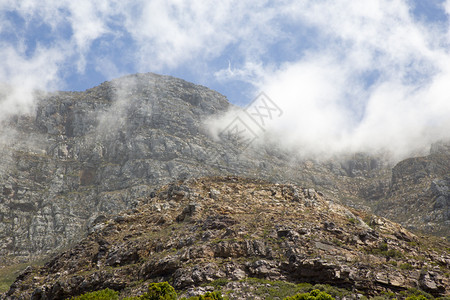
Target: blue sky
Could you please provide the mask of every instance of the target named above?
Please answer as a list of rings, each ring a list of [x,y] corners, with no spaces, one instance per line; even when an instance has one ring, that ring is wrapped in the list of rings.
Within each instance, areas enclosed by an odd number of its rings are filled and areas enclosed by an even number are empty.
[[[99,18],[94,22],[87,16],[74,17],[76,8],[57,1],[23,1],[24,5],[6,1],[0,5],[2,20],[0,39],[1,46],[12,46],[25,60],[32,60],[37,54],[37,47],[56,49],[59,43],[75,44],[75,51],[67,51],[66,56],[58,64],[57,76],[60,82],[52,88],[81,91],[120,75],[139,72],[154,72],[172,75],[219,90],[230,98],[233,103],[244,104],[251,100],[254,90],[249,82],[258,78],[218,78],[217,73],[228,69],[241,69],[247,62],[276,67],[285,63],[299,60],[305,52],[323,48],[327,42],[326,38],[318,37],[320,29],[299,20],[286,20],[279,7],[288,7],[288,1],[275,4],[265,1],[253,2],[249,0],[248,5],[242,5],[240,16],[234,17],[234,2],[229,0],[228,11],[222,12],[227,21],[236,23],[234,28],[227,30],[228,22],[218,22],[212,26],[223,26],[223,35],[233,35],[233,30],[255,30],[254,34],[247,42],[251,44],[253,37],[256,42],[252,51],[259,52],[253,57],[246,52],[246,35],[221,44],[218,51],[212,54],[199,48],[192,52],[192,56],[184,56],[178,52],[183,46],[183,41],[162,41],[158,34],[165,35],[164,30],[165,23],[171,23],[171,27],[179,25],[180,36],[202,30],[196,26],[216,17],[193,13],[189,5],[180,5],[178,1],[165,5],[156,0],[153,10],[159,8],[167,15],[167,19],[173,18],[173,23],[161,17],[160,24],[162,31],[156,34],[147,35],[147,27],[153,26],[152,22],[145,23],[145,5],[152,9],[145,1],[134,1],[135,5],[126,8],[126,13],[122,13],[120,6],[113,1],[106,1],[103,10],[81,1],[80,5],[93,11],[94,18]],[[440,26],[448,26],[448,17],[443,8],[444,1],[439,0],[423,1],[417,0],[405,2],[409,7],[411,15],[418,21]],[[222,37],[210,37],[215,35],[214,31],[204,36],[200,33],[189,38],[198,38],[199,47],[206,47]],[[267,21],[256,21],[253,25],[244,18],[254,13],[260,15],[267,14]],[[162,53],[159,58],[144,60],[139,56],[153,56],[158,52],[168,52],[175,51],[170,58]],[[87,30],[93,30],[92,35],[86,32],[77,22],[86,22]],[[180,19],[186,14],[191,22],[181,21],[177,24],[176,13]],[[124,24],[132,21],[137,17],[135,24]],[[278,17],[272,10],[280,10]],[[262,32],[269,28],[267,36]],[[165,44],[173,49],[163,48]],[[211,5],[205,4],[206,10]],[[134,31],[129,27],[135,26]]]
[[[19,1],[1,0],[0,8],[0,81],[13,87],[8,96],[0,104],[0,110],[7,113],[26,112],[33,103],[31,89],[82,91],[105,81],[127,74],[139,72],[152,72],[171,75],[215,89],[227,96],[232,103],[246,106],[259,91],[264,91],[288,112],[274,130],[295,132],[283,137],[302,147],[345,150],[418,147],[436,140],[448,138],[450,106],[449,101],[443,98],[447,92],[446,81],[450,72],[450,35],[449,24],[450,0],[409,1],[405,0],[371,0],[361,1],[339,0],[225,1],[135,0],[127,3],[116,0],[80,1],[28,0]],[[317,144],[316,139],[331,140],[323,146]]]

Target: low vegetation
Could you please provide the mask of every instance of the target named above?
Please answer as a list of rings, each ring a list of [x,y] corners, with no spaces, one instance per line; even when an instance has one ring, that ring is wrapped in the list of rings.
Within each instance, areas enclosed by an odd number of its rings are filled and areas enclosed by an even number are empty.
[[[123,298],[123,300],[174,300],[178,299],[177,294],[172,286],[166,282],[154,283],[150,284],[148,291],[141,295],[140,296]],[[72,300],[112,300],[119,299],[118,292],[108,289],[97,291],[89,292],[79,296],[70,298]],[[284,297],[285,300],[333,300],[334,298],[329,294],[318,289],[315,289],[306,293],[299,293],[292,296]],[[207,292],[203,295],[193,296],[188,298],[184,297],[180,300],[226,300],[229,298],[222,296],[222,292],[215,291],[213,292]]]
[[[99,291],[89,292],[82,295],[76,297],[72,297],[71,300],[114,300],[119,299],[118,292],[115,291],[107,288]]]
[[[306,293],[298,294],[294,296],[285,298],[285,300],[333,300],[334,298],[330,295],[326,293],[319,290],[313,290],[312,292]]]
[[[278,281],[271,281],[253,278],[250,278],[240,282],[246,283],[254,287],[261,286],[253,290],[255,295],[267,300],[273,299],[294,300],[316,300],[353,299],[356,293],[346,290],[328,285],[320,284],[313,285],[308,283],[295,284]],[[139,296],[120,298],[118,292],[107,288],[99,291],[89,292],[79,296],[70,298],[73,300],[175,300],[229,300],[229,297],[223,295],[221,290],[228,281],[219,279],[210,283],[217,290],[206,292],[202,295],[192,296],[188,298],[179,296],[173,287],[168,282],[152,283],[148,286],[148,291]],[[436,298],[427,293],[415,288],[411,288],[398,294],[388,293],[374,297],[369,299],[377,300],[403,299],[408,300],[450,300],[450,297],[446,297]],[[365,300],[370,298],[359,295],[360,299]],[[233,294],[233,291],[228,291],[224,294]]]
[[[44,260],[37,260],[39,261],[35,261],[27,263],[22,263],[14,264],[6,266],[0,266],[0,294],[7,291],[20,273],[22,273],[25,268],[30,265],[33,266],[41,266],[44,264]]]

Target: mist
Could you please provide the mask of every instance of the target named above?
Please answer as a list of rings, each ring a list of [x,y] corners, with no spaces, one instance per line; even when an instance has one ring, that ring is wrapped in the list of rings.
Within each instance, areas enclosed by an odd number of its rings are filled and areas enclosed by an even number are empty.
[[[87,88],[123,75],[136,72],[152,72],[175,75],[219,90],[226,95],[237,82],[248,87],[230,101],[245,107],[262,91],[283,111],[262,129],[244,114],[243,121],[256,131],[255,147],[274,144],[303,156],[327,157],[344,153],[366,152],[371,153],[387,152],[398,158],[427,151],[431,143],[450,139],[450,28],[449,24],[450,0],[432,4],[440,14],[436,17],[415,12],[415,1],[397,0],[378,0],[368,3],[349,1],[284,1],[275,3],[256,1],[223,1],[219,4],[205,1],[136,1],[132,5],[113,0],[98,1],[94,6],[90,1],[44,1],[30,0],[25,2],[3,1],[0,5],[0,57],[3,63],[0,67],[0,123],[14,115],[33,114],[36,103],[36,91],[47,91],[80,89],[74,82],[89,82]],[[207,121],[205,126],[216,139],[238,113],[234,111]],[[118,99],[123,99],[115,106],[123,110],[126,102],[119,92]],[[12,136],[3,126],[1,136]],[[9,138],[0,139],[8,143]]]
[[[431,26],[415,18],[412,13],[410,2],[398,1],[372,1],[370,9],[364,4],[352,4],[346,1],[331,2],[330,1],[296,3],[291,6],[288,15],[294,20],[300,20],[315,29],[320,46],[310,51],[305,51],[300,59],[283,63],[277,66],[248,65],[241,69],[229,69],[219,74],[224,77],[237,77],[247,81],[250,73],[256,91],[264,91],[283,111],[281,118],[272,118],[256,141],[257,147],[269,143],[297,153],[302,156],[326,159],[337,155],[361,152],[388,155],[395,161],[411,155],[423,155],[428,153],[430,145],[438,141],[448,141],[450,137],[450,72],[449,39],[448,22],[440,23],[441,27]],[[220,120],[216,132],[227,126],[236,112],[231,112]],[[255,125],[252,131],[259,131]],[[450,7],[447,3],[442,9]]]
[[[271,121],[267,136],[276,137],[276,141],[290,148],[294,148],[304,155],[313,155],[326,156],[343,153],[366,152],[370,153],[387,152],[399,158],[416,153],[425,154],[431,144],[437,141],[450,139],[450,107],[448,87],[450,77],[447,70],[440,69],[419,84],[409,82],[389,68],[378,68],[379,78],[366,88],[367,82],[361,72],[353,69],[353,63],[345,60],[338,61],[334,58],[320,57],[288,65],[282,69],[264,78],[264,83],[260,87],[285,111],[282,117]],[[440,66],[436,64],[436,69]]]

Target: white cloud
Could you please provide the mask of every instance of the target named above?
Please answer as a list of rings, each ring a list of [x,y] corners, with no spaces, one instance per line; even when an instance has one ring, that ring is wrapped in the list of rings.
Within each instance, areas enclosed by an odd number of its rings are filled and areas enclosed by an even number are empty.
[[[54,88],[59,83],[58,74],[58,63],[62,61],[63,57],[61,56],[60,52],[55,49],[42,48],[38,47],[32,57],[28,58],[22,53],[11,47],[5,47],[0,49],[0,55],[3,61],[0,71],[0,81],[2,81],[0,104],[0,121],[7,117],[17,113],[31,113],[34,102],[34,93],[37,89],[43,91]]]
[[[289,10],[292,18],[308,24],[316,29],[321,40],[320,45],[313,55],[306,55],[297,61],[285,64],[274,73],[267,72],[258,88],[265,91],[287,112],[274,128],[275,134],[282,142],[304,154],[334,154],[343,151],[388,151],[400,157],[422,149],[436,140],[450,138],[449,118],[450,114],[449,53],[448,43],[442,43],[445,38],[432,26],[415,21],[406,2],[378,0],[368,3],[344,1],[315,1],[296,3]],[[371,82],[365,75],[372,72],[378,75]]]
[[[196,0],[187,2],[174,0],[168,1],[156,0],[148,2],[142,2],[136,7],[143,12],[136,16],[134,10],[127,10],[124,6],[126,24],[126,30],[132,35],[138,46],[138,53],[141,64],[155,68],[175,67],[183,63],[204,59],[208,60],[222,55],[226,47],[235,44],[240,45],[240,52],[250,57],[261,51],[265,47],[259,47],[262,42],[259,38],[272,39],[276,33],[273,29],[271,21],[273,11],[259,1],[248,1],[244,2],[234,0],[218,1],[206,1]]]
[[[176,68],[184,67],[198,73],[204,70],[219,81],[238,80],[253,84],[256,90],[263,90],[282,107],[286,114],[271,129],[273,135],[281,137],[286,145],[307,153],[372,150],[381,148],[402,153],[407,150],[421,148],[424,144],[443,138],[449,138],[450,126],[449,121],[450,105],[446,95],[450,95],[447,82],[450,77],[450,30],[414,18],[411,1],[401,0],[352,1],[348,0],[294,1],[245,1],[229,0],[219,1],[141,0],[131,3],[115,0],[87,1],[26,0],[22,1],[3,0],[0,4],[0,33],[14,34],[19,38],[14,42],[0,37],[0,59],[7,62],[0,67],[0,81],[14,85],[18,94],[0,102],[1,114],[26,111],[31,103],[31,91],[36,88],[45,89],[60,87],[63,83],[58,77],[67,77],[66,70],[76,69],[81,75],[88,66],[106,75],[113,76],[124,73],[123,64],[137,71],[159,71],[167,73]],[[48,25],[53,41],[40,43],[31,54],[27,52],[27,41],[24,36],[37,23]],[[7,13],[12,11],[25,20],[24,28],[15,28]],[[446,0],[442,7],[450,16],[450,1]],[[121,58],[109,53],[110,49],[122,53]],[[223,60],[222,68],[217,67],[216,60]]]

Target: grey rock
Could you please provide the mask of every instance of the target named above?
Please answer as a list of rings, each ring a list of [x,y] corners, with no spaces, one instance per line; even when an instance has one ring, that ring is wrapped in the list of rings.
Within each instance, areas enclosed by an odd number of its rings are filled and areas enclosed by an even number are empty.
[[[424,290],[428,292],[433,293],[445,291],[445,287],[442,283],[442,279],[433,272],[423,272],[420,274],[419,283],[420,287]]]

